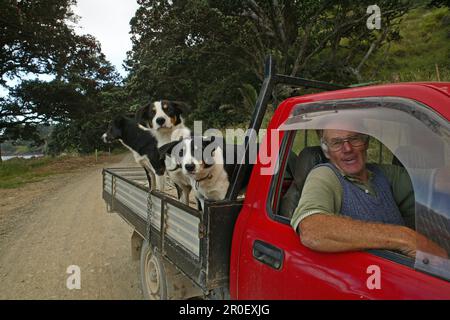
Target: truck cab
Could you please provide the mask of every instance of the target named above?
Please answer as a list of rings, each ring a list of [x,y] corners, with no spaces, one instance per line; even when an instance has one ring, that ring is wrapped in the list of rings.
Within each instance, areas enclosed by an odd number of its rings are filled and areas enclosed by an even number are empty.
[[[450,299],[450,261],[419,250],[414,259],[397,252],[385,250],[373,250],[337,253],[325,253],[314,251],[304,246],[299,235],[290,225],[293,207],[288,205],[285,201],[298,202],[301,196],[302,182],[313,167],[323,161],[315,130],[328,128],[332,122],[337,130],[348,128],[370,136],[368,162],[380,164],[401,166],[407,171],[413,187],[415,201],[413,218],[410,227],[429,238],[450,253],[450,184],[445,182],[443,188],[436,187],[440,180],[450,176],[450,83],[411,83],[359,87],[289,98],[279,105],[268,127],[267,134],[261,145],[259,157],[253,169],[244,204],[237,218],[233,234],[230,267],[230,294],[232,299]]]

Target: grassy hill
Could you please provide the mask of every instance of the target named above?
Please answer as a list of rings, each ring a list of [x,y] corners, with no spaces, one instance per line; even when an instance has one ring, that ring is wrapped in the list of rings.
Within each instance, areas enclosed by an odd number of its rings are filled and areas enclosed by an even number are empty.
[[[7,142],[3,142],[0,146],[1,148],[1,152],[2,156],[13,155],[36,154],[40,154],[44,153],[44,146],[35,146],[31,143],[33,142],[25,141],[20,141],[13,144],[12,141],[5,141]]]
[[[393,82],[404,81],[436,81],[439,77],[441,81],[450,81],[450,10],[447,8],[422,8],[413,10],[401,18],[400,27],[400,40],[391,42],[380,49],[370,63],[374,65],[374,70],[379,70],[374,73],[365,75],[370,79]]]

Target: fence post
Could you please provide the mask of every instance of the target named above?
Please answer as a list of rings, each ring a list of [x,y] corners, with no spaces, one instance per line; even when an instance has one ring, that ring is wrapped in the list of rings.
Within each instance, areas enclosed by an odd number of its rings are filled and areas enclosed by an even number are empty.
[[[440,76],[438,64],[435,64],[437,79],[437,81],[440,82],[441,80],[440,81]]]

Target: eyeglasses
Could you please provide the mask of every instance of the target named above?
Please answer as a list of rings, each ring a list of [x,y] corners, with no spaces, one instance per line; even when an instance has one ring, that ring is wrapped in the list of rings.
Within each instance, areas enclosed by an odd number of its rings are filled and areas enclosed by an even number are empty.
[[[345,142],[349,142],[351,146],[356,147],[360,147],[364,145],[368,142],[369,138],[369,136],[362,134],[358,134],[345,138],[346,139],[335,138],[330,140],[332,141],[327,141],[323,140],[323,142],[327,145],[330,150],[334,152],[339,151],[342,149]]]

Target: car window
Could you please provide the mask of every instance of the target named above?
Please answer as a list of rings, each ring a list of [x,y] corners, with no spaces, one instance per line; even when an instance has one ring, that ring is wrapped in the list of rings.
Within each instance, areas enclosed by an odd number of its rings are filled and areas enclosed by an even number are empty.
[[[297,130],[299,131],[295,132],[295,136],[291,150],[297,155],[306,147],[315,146],[319,146],[320,144],[319,138],[315,130]]]
[[[312,131],[325,128],[346,130],[360,132],[371,136],[370,147],[368,154],[369,162],[385,164],[394,164],[405,169],[413,186],[415,204],[414,208],[415,226],[416,231],[431,240],[450,254],[450,126],[448,122],[429,108],[415,101],[401,98],[386,97],[377,98],[354,99],[303,104],[294,107],[290,116],[280,128],[292,135],[301,135],[301,131]],[[440,258],[425,250],[422,252],[419,247],[414,264],[415,268],[446,279],[450,279],[450,261],[444,258]],[[283,215],[283,197],[279,197],[281,205],[276,206],[278,214]],[[300,142],[295,146],[299,152],[306,146]]]

